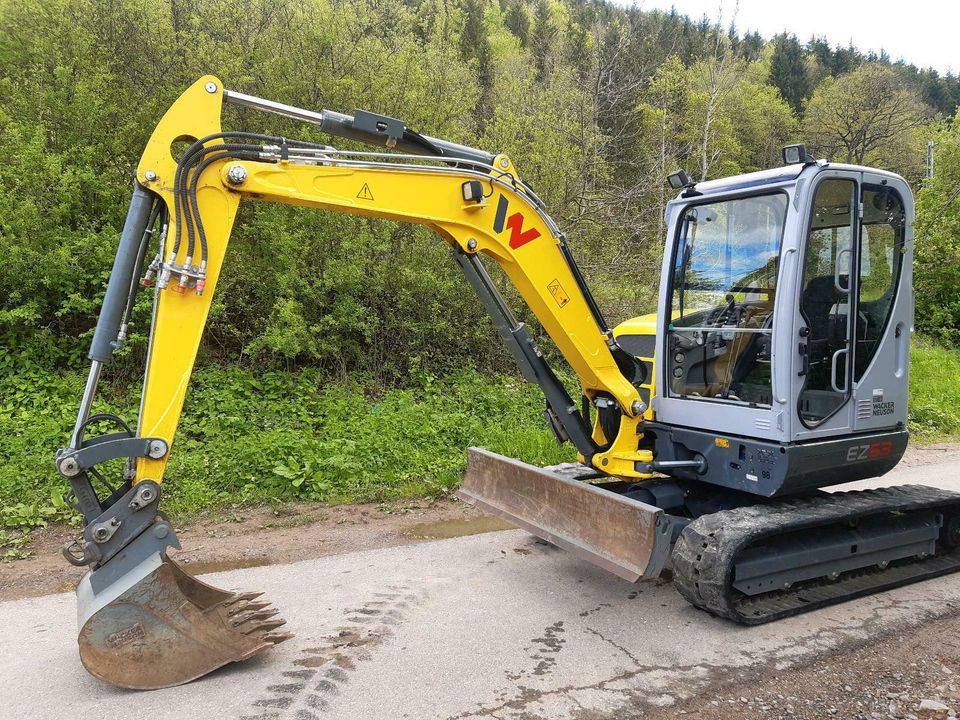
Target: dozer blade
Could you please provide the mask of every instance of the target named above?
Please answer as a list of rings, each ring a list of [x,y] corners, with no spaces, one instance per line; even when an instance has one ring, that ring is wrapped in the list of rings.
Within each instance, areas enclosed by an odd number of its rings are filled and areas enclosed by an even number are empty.
[[[487,512],[501,517],[536,536],[565,549],[631,582],[659,575],[669,555],[671,544],[671,531],[661,509],[629,498],[597,485],[570,479],[559,474],[478,448],[469,448],[467,458],[467,469],[457,496]]]
[[[269,602],[257,599],[261,593],[231,593],[199,581],[163,553],[156,552],[119,576],[107,578],[105,587],[100,577],[92,580],[92,575],[110,570],[109,565],[85,576],[77,588],[80,632],[78,638],[81,659],[86,669],[94,676],[115,686],[133,689],[157,689],[186,683],[229,663],[247,659],[292,636],[276,630],[285,622],[268,609]]]

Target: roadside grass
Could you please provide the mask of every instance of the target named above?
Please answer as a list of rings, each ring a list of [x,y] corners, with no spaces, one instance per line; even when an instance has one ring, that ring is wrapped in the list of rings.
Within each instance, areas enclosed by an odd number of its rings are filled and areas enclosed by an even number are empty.
[[[911,350],[909,425],[913,440],[923,443],[941,442],[960,438],[960,351],[942,347],[922,337],[914,337]]]
[[[181,520],[207,509],[302,500],[334,503],[373,502],[442,495],[458,485],[465,465],[465,448],[474,444],[539,465],[573,460],[576,452],[568,445],[559,448],[542,419],[543,401],[538,389],[509,376],[490,376],[470,369],[442,379],[424,375],[410,379],[409,388],[378,392],[360,382],[329,386],[317,371],[255,373],[232,367],[206,367],[195,374],[166,478],[164,509]],[[50,373],[34,367],[0,377],[0,529],[0,559],[19,557],[23,547],[20,532],[52,522],[79,520],[62,499],[68,485],[53,472],[52,453],[68,439],[85,378],[78,373]],[[912,345],[910,428],[916,441],[927,443],[960,438],[960,354],[918,337]],[[115,412],[129,419],[138,404],[138,389],[107,386],[95,412]]]
[[[468,369],[446,378],[412,377],[409,388],[378,393],[360,383],[326,386],[320,374],[312,370],[258,374],[237,368],[209,367],[195,373],[165,480],[164,510],[181,520],[209,508],[303,500],[339,503],[393,500],[445,494],[458,484],[465,466],[465,448],[474,445],[543,465],[575,459],[571,446],[559,447],[542,419],[543,401],[538,389],[509,376],[490,376]],[[77,518],[61,498],[69,486],[53,471],[53,451],[68,439],[84,380],[79,374],[50,374],[35,369],[0,379],[0,527],[24,529]],[[106,386],[94,412],[114,412],[129,419],[139,403],[138,390]],[[112,469],[119,475],[121,462]]]

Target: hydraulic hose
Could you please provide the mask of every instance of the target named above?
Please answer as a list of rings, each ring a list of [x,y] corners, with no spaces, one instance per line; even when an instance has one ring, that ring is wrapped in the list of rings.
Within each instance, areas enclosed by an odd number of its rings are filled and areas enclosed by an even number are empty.
[[[198,140],[189,147],[179,161],[174,183],[176,229],[172,257],[178,253],[181,245],[183,227],[186,223],[188,242],[188,256],[193,257],[196,235],[194,231],[202,226],[195,205],[190,203],[190,189],[195,189],[199,181],[199,176],[209,163],[200,167],[204,156],[210,153],[228,150],[245,151],[257,154],[243,159],[260,160],[259,154],[266,149],[261,145],[253,145],[230,143],[222,143],[206,146],[208,142],[226,139],[252,139],[264,144],[278,145],[282,148],[301,149],[299,148],[324,149],[325,145],[258,133],[237,131],[212,134]],[[205,237],[201,237],[201,260],[206,260]],[[223,154],[220,159],[232,156]]]
[[[249,145],[222,145],[216,146],[221,152],[214,153],[197,165],[191,178],[187,180],[186,196],[189,212],[192,216],[190,221],[195,229],[200,242],[201,250],[201,265],[205,267],[207,256],[207,241],[198,205],[197,192],[201,175],[212,163],[225,159],[256,160],[260,158],[261,147]],[[194,246],[192,236],[188,248],[188,254],[192,256]]]
[[[145,229],[140,244],[132,275],[125,308],[117,338],[118,344],[124,342],[126,331],[132,312],[139,286],[139,274],[142,268],[158,216],[164,216],[161,225],[165,224],[167,212],[163,201],[157,200],[153,206]]]

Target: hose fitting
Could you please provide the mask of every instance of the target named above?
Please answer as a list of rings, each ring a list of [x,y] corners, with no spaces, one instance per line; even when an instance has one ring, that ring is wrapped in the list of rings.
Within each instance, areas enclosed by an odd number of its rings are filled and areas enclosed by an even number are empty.
[[[157,284],[158,289],[162,290],[168,287],[171,275],[171,266],[173,265],[175,258],[175,254],[171,251],[167,262],[162,267]]]
[[[184,273],[180,273],[179,282],[174,288],[176,292],[183,294],[187,287],[189,278],[185,272]],[[192,263],[192,257],[188,255],[184,262],[183,270],[188,270]]]
[[[198,277],[196,283],[196,293],[198,296],[202,296],[205,288],[207,260],[202,260],[199,268]]]

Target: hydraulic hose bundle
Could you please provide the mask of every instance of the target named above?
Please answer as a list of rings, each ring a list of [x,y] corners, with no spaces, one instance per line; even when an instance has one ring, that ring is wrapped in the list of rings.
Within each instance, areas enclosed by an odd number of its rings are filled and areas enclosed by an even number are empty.
[[[175,237],[166,262],[161,264],[163,247],[154,263],[161,269],[157,287],[162,290],[168,286],[172,277],[176,278],[175,291],[182,293],[189,287],[194,288],[198,296],[203,294],[206,282],[207,256],[207,240],[200,213],[197,193],[201,176],[213,164],[222,160],[246,160],[278,163],[286,159],[291,150],[326,150],[328,146],[251,132],[229,132],[212,134],[198,140],[188,147],[178,164],[174,182],[174,199]],[[182,265],[176,263],[185,231],[187,239],[186,257]],[[199,265],[193,264],[198,241],[200,250]],[[256,140],[263,144],[232,142],[236,140]]]

